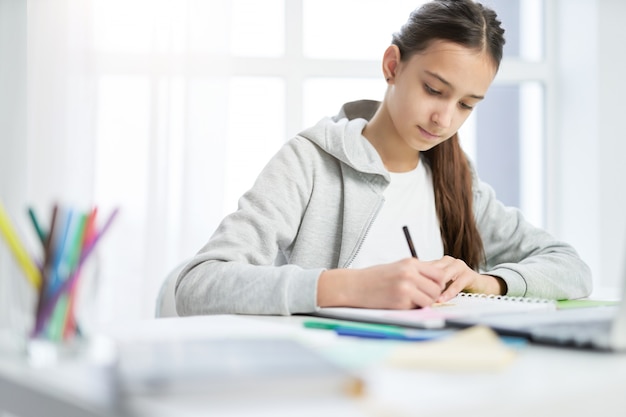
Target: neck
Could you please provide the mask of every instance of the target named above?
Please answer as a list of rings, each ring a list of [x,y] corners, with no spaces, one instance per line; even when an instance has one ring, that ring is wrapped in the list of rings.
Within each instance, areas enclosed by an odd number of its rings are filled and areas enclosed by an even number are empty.
[[[385,102],[383,102],[378,109],[363,131],[364,137],[374,146],[387,170],[391,172],[407,172],[416,168],[419,161],[419,151],[408,146],[398,133],[390,117]]]

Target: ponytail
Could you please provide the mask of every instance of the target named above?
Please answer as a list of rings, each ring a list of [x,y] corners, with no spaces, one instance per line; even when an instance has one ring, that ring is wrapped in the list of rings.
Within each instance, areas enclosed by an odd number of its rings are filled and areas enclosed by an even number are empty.
[[[484,250],[482,240],[477,228],[473,212],[472,176],[467,158],[460,146],[457,133],[453,137],[423,153],[431,167],[436,206],[444,248],[444,254],[463,260],[470,268],[477,270],[484,261]]]

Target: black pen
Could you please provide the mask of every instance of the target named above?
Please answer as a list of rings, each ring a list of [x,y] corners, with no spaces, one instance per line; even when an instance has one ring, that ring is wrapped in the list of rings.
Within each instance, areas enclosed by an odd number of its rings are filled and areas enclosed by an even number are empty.
[[[405,237],[411,253],[412,257],[417,258],[418,258],[416,251],[414,247],[413,242],[408,229],[408,226],[403,226],[403,229]]]

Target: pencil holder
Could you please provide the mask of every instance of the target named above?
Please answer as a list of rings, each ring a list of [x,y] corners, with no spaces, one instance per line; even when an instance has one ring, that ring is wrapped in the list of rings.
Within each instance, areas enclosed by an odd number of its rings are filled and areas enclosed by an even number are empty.
[[[35,310],[36,314],[29,333],[30,341],[37,340],[40,344],[44,341],[57,345],[68,346],[82,345],[92,335],[96,326],[98,311],[98,288],[100,284],[100,261],[97,253],[93,253],[89,260],[85,261],[79,271],[72,273],[68,279],[74,282],[64,281],[68,285],[57,284],[57,288],[49,289],[47,295],[38,294],[38,304]]]
[[[33,290],[26,281],[22,278],[21,273],[12,260],[9,253],[0,244],[0,355],[4,356],[24,352],[26,348],[26,342],[29,338],[34,320],[33,309],[35,299]]]
[[[48,221],[42,223],[31,207],[28,211],[39,246],[40,251],[30,251],[25,246],[5,209],[0,202],[0,230],[25,278],[18,286],[26,283],[32,299],[9,309],[12,314],[4,342],[5,349],[22,349],[27,353],[45,351],[71,351],[85,342],[90,334],[97,316],[97,289],[99,285],[100,264],[97,254],[98,243],[111,224],[117,213],[114,209],[104,221],[100,221],[97,208],[86,211],[55,205]],[[15,292],[16,287],[13,279],[9,291]]]

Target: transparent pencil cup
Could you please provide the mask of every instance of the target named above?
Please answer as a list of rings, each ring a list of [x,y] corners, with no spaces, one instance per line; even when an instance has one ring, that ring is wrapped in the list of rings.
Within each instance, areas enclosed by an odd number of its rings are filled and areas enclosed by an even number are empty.
[[[19,270],[11,261],[8,254],[0,251],[0,355],[4,356],[9,355],[21,354],[25,352],[29,338],[29,334],[34,322],[33,310],[35,301],[35,295],[28,283],[23,279]]]
[[[30,356],[39,354],[42,345],[50,345],[59,351],[74,352],[79,346],[84,346],[95,333],[98,321],[98,293],[100,269],[97,255],[95,252],[90,260],[85,261],[74,280],[60,285],[42,297],[42,289],[35,288],[20,276],[20,271],[10,265],[7,273],[2,275],[0,283],[0,354],[23,354],[35,362],[40,362],[39,358]],[[32,346],[38,346],[33,351]]]
[[[98,311],[98,292],[100,272],[98,259],[95,253],[83,264],[80,269],[73,274],[69,278],[52,290],[49,290],[47,296],[43,297],[44,302],[37,306],[34,326],[31,334],[33,338],[44,339],[61,344],[67,344],[87,340],[92,334],[96,326]]]

